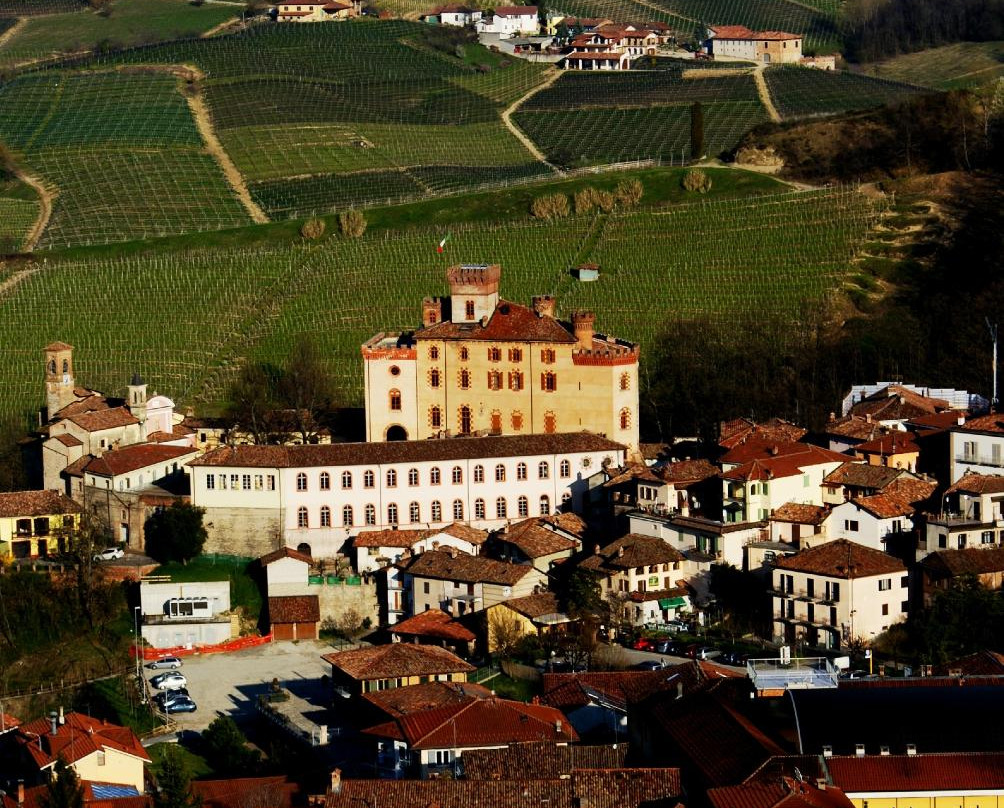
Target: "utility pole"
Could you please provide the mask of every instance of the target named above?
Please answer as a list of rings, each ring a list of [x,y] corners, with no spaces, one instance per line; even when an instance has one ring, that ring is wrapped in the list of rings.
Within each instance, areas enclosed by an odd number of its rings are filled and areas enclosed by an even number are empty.
[[[992,356],[992,388],[991,411],[995,411],[998,403],[997,388],[998,377],[997,366],[997,345],[998,327],[997,323],[991,324],[987,316],[985,320],[987,326],[993,343]]]

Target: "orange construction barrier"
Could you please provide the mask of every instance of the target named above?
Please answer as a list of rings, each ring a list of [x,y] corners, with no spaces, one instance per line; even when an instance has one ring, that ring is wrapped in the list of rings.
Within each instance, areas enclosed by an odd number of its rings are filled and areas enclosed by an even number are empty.
[[[272,641],[274,635],[270,633],[264,636],[254,635],[233,639],[223,643],[188,647],[183,645],[171,648],[160,648],[144,647],[141,652],[142,659],[152,661],[165,656],[173,656],[182,657],[202,654],[225,653],[263,645]],[[135,646],[130,646],[130,655],[135,656],[136,652]]]

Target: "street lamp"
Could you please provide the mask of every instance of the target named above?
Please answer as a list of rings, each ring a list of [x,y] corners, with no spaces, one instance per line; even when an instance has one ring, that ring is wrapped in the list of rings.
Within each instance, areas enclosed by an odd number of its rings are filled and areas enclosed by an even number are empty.
[[[141,606],[137,606],[133,608],[134,616],[134,648],[135,666],[137,681],[141,680],[140,657],[139,628],[139,615],[141,610]],[[145,701],[145,689],[142,693],[143,698]]]

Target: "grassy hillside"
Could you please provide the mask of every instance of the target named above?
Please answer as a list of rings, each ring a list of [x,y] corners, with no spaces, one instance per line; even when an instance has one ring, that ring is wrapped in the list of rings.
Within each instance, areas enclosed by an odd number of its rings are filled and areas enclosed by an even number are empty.
[[[1004,77],[1004,42],[963,42],[904,55],[863,66],[863,70],[868,74],[880,78],[913,83],[939,89],[952,89],[983,84]]]
[[[788,66],[778,66],[767,69],[764,74],[769,91],[780,114],[785,120],[801,118],[817,115],[829,115],[872,108],[899,101],[926,91],[914,85],[878,79],[841,71],[824,71]]]
[[[33,189],[13,179],[5,180],[0,179],[0,253],[13,252],[19,249],[25,236],[38,214],[37,198]]]

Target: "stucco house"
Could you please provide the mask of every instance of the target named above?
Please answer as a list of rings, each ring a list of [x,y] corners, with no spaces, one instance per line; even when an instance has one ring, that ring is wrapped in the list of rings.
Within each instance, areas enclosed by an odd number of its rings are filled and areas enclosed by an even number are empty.
[[[426,23],[462,27],[473,24],[482,19],[483,11],[460,4],[447,4],[438,7],[433,10],[422,15],[420,19]]]
[[[321,656],[332,665],[332,683],[336,691],[340,688],[351,695],[359,695],[370,692],[431,682],[466,682],[468,673],[476,668],[445,649],[435,646],[404,643],[383,645],[331,653]]]
[[[941,550],[975,548],[995,548],[1004,545],[1004,476],[967,472],[945,491],[941,498],[937,513],[927,513],[920,549],[921,554]]]
[[[783,64],[798,63],[802,57],[802,35],[778,31],[753,31],[741,25],[715,25],[708,28],[710,36],[706,44],[708,51],[716,57],[724,56],[766,64]]]
[[[395,642],[407,642],[419,644],[436,645],[446,648],[455,653],[467,656],[477,638],[475,634],[450,615],[438,609],[429,609],[395,624],[391,629],[391,639]]]
[[[58,552],[66,549],[78,524],[82,507],[57,489],[0,493],[0,560],[44,557],[51,552]]]
[[[184,646],[214,645],[231,639],[239,634],[239,626],[231,616],[230,581],[162,582],[140,581],[141,636],[154,648],[169,648]]]
[[[581,535],[566,529],[551,517],[533,517],[511,525],[504,530],[493,535],[491,541],[491,549],[496,557],[518,564],[530,564],[539,571],[545,573],[550,572],[554,565],[563,562],[581,549]]]
[[[955,427],[950,430],[950,477],[952,484],[966,474],[999,475],[1004,473],[1004,414],[991,413],[986,415],[965,419],[960,417]]]
[[[541,592],[522,597],[512,598],[489,607],[486,611],[488,651],[493,654],[499,647],[499,633],[512,631],[521,636],[532,635],[536,636],[552,631],[561,631],[573,620],[562,611],[556,595],[550,592]]]
[[[362,6],[361,0],[349,0],[349,2],[337,2],[337,0],[293,0],[293,2],[285,2],[278,4],[276,18],[277,22],[323,22],[332,20],[345,19],[360,15]]]
[[[355,569],[361,574],[371,573],[388,564],[400,561],[405,551],[410,550],[412,554],[433,550],[448,550],[452,548],[469,555],[478,555],[489,536],[488,532],[460,523],[454,523],[442,528],[420,529],[395,529],[360,531],[352,540]]]
[[[476,22],[476,28],[479,34],[495,34],[502,38],[539,33],[538,6],[497,6],[492,17],[484,17]]]
[[[934,551],[919,562],[918,594],[922,603],[928,606],[937,591],[947,589],[956,581],[965,576],[972,576],[989,589],[998,591],[1004,584],[1004,548],[996,545],[985,549],[971,547],[962,549]]]

